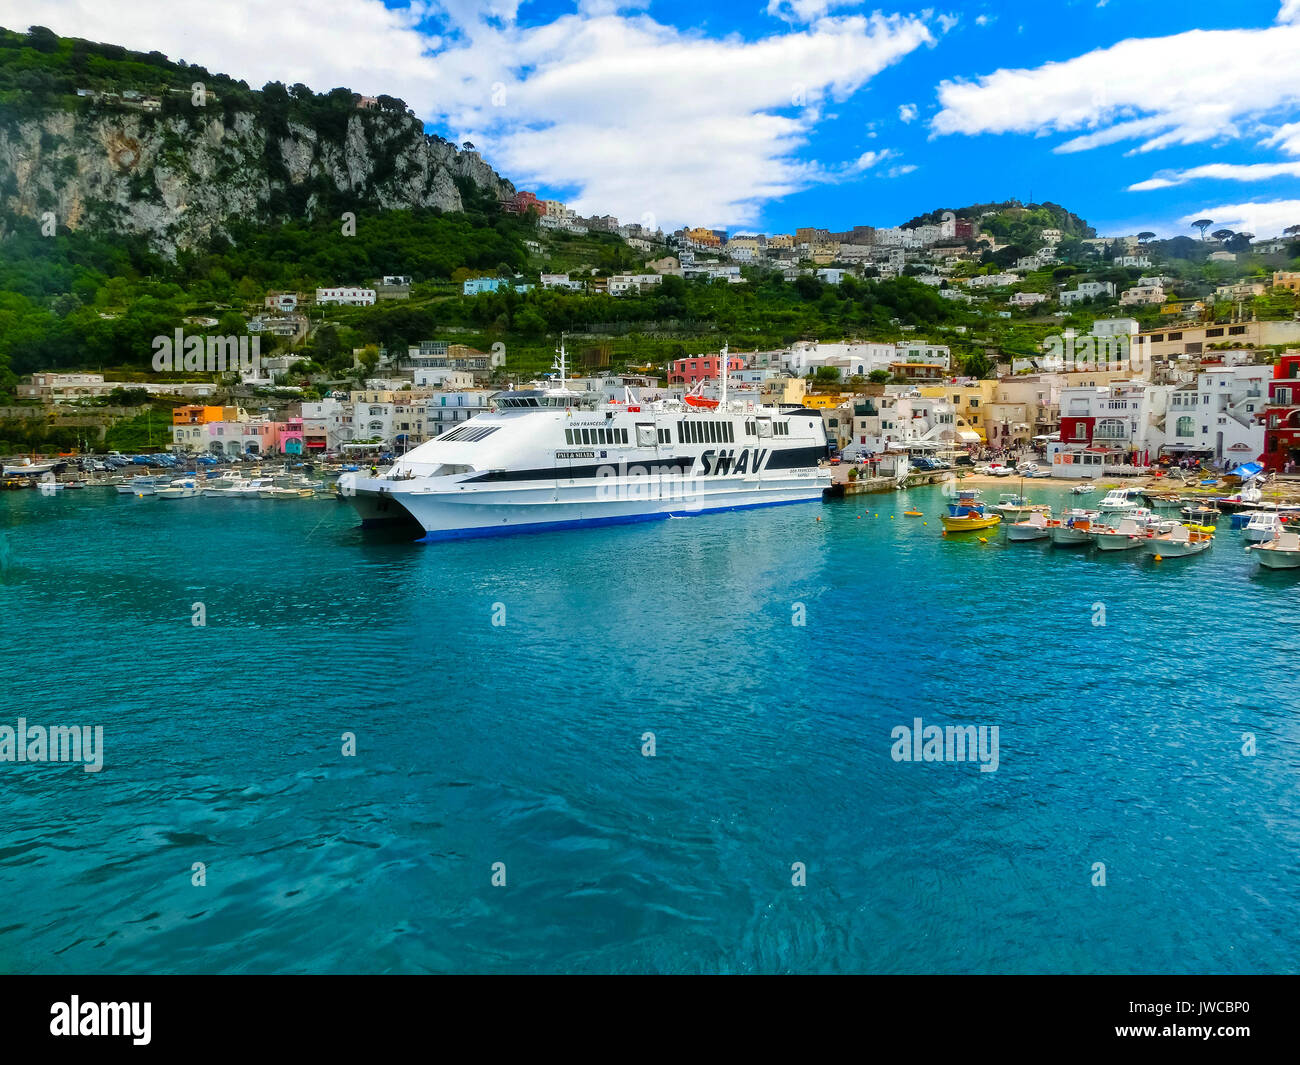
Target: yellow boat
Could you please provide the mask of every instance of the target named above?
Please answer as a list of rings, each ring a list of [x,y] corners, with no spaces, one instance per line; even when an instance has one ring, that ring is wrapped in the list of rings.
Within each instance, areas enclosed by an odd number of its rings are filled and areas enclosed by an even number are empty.
[[[1000,514],[984,514],[977,511],[968,511],[961,515],[945,515],[941,517],[946,532],[962,532],[983,530],[995,527],[1003,520]]]

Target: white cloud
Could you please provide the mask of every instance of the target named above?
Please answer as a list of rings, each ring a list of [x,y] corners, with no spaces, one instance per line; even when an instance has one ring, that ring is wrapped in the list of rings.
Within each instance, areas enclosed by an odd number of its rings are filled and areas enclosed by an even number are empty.
[[[757,220],[762,204],[826,178],[827,171],[798,159],[827,102],[847,99],[877,73],[935,39],[923,18],[874,14],[827,17],[838,0],[795,0],[788,8],[817,19],[810,25],[754,40],[712,37],[662,24],[645,14],[618,15],[608,0],[587,0],[582,10],[540,25],[520,26],[515,19],[520,0],[443,0],[390,11],[378,0],[355,0],[344,6],[321,0],[284,0],[269,6],[247,0],[184,7],[158,0],[109,7],[96,0],[44,0],[38,17],[20,0],[0,0],[0,24],[19,27],[37,19],[56,32],[162,52],[251,82],[304,82],[319,91],[343,84],[365,94],[399,95],[419,114],[458,140],[471,139],[491,163],[520,187],[559,190],[579,213],[611,213],[633,220],[652,213],[660,224],[747,225]]]
[[[1283,0],[1277,18],[1278,23],[1284,23],[1300,21],[1300,0]]]
[[[912,122],[917,116],[918,112],[917,105],[908,103],[899,106],[899,118],[904,124]]]
[[[995,19],[985,14],[980,14],[974,20],[976,25],[983,27],[991,23]]]
[[[903,164],[889,169],[886,174],[887,177],[895,177],[907,175],[915,171],[918,167],[913,164]]]
[[[1285,153],[1289,155],[1300,155],[1300,122],[1285,124],[1273,130],[1270,136],[1266,137],[1261,143],[1267,146],[1278,147]]]
[[[863,0],[768,0],[766,11],[769,15],[790,23],[808,24],[827,15],[831,10],[835,9],[859,6]]]
[[[1300,48],[1300,25],[1285,24],[1258,30],[1191,31],[1161,38],[1131,39],[1068,60],[1030,69],[1001,69],[972,81],[948,80],[937,88],[942,108],[931,123],[934,134],[1079,132],[1079,136],[1059,146],[1056,151],[1077,151],[1136,138],[1140,151],[1240,136],[1267,113],[1300,105],[1300,66],[1293,61]]]
[[[1189,226],[1192,220],[1209,217],[1215,221],[1212,229],[1225,228],[1240,232],[1249,232],[1259,237],[1278,236],[1286,227],[1300,223],[1300,200],[1280,200],[1265,202],[1254,202],[1213,206],[1182,216],[1180,220],[1184,226]]]
[[[1208,179],[1246,182],[1266,180],[1281,176],[1300,177],[1300,162],[1286,162],[1282,163],[1236,164],[1217,163],[1208,164],[1179,171],[1163,171],[1148,179],[1129,186],[1129,191],[1147,191],[1178,186],[1192,181]]]

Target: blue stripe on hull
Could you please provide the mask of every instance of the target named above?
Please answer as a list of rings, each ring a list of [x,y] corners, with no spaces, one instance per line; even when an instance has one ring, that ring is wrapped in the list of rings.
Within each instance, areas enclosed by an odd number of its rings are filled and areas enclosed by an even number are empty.
[[[464,539],[627,524],[683,517],[820,501],[820,494],[803,499],[781,500],[713,508],[677,513],[654,513],[578,519],[510,526],[510,525],[430,532],[415,542],[426,543]]]

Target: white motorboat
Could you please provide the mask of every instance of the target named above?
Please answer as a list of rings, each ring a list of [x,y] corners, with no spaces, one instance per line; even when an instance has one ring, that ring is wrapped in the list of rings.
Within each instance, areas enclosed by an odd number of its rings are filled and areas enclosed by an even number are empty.
[[[1143,490],[1135,488],[1116,488],[1107,493],[1097,504],[1097,510],[1103,513],[1111,513],[1131,511],[1139,506],[1139,500],[1143,494]]]
[[[1256,561],[1263,567],[1273,569],[1287,569],[1300,568],[1300,534],[1282,530],[1276,538],[1248,546],[1246,550],[1252,553]]]
[[[150,496],[155,495],[165,478],[152,475],[137,475],[116,485],[116,491],[121,494],[140,496]]]
[[[246,499],[258,498],[263,490],[275,487],[273,478],[265,478],[252,478],[237,480],[231,486],[224,488],[209,489],[205,488],[203,493],[206,498]]]
[[[1099,550],[1110,551],[1120,551],[1142,547],[1151,534],[1146,527],[1125,515],[1114,528],[1104,526],[1097,528],[1093,535],[1093,540]]]
[[[623,402],[569,388],[563,344],[557,354],[558,386],[547,390],[503,391],[494,396],[494,409],[467,420],[400,457],[391,467],[370,475],[350,472],[339,479],[338,495],[359,511],[364,526],[415,520],[424,531],[424,541],[645,521],[820,500],[830,484],[824,423],[816,409],[768,407],[752,401],[728,399],[725,348],[718,400],[702,407],[672,399],[641,402],[626,388]]]
[[[1202,552],[1209,549],[1213,542],[1213,533],[1200,528],[1179,524],[1167,533],[1161,533],[1145,539],[1145,545],[1150,555],[1162,557],[1182,557]]]
[[[1051,538],[1054,545],[1063,546],[1073,546],[1091,543],[1095,524],[1100,516],[1099,511],[1073,508],[1064,512],[1060,517],[1059,524],[1051,525]]]
[[[1092,494],[1095,490],[1095,486],[1090,483],[1083,483],[1071,487],[1070,492],[1076,495]]]
[[[1249,543],[1262,543],[1277,538],[1286,528],[1279,513],[1273,511],[1261,510],[1251,515],[1243,530],[1243,538]]]
[[[183,478],[172,481],[168,485],[156,489],[155,493],[159,499],[168,499],[191,498],[196,496],[200,493],[192,479]]]
[[[1005,525],[1008,542],[1023,542],[1050,538],[1051,533],[1049,515],[1043,511],[1034,511],[1025,520]]]

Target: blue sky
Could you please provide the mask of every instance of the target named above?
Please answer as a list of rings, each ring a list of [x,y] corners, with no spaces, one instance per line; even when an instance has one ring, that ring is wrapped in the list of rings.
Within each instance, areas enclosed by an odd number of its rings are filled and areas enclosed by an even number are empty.
[[[1187,220],[1204,215],[1229,228],[1271,237],[1300,217],[1300,0],[1187,1],[1159,5],[1140,0],[1046,0],[881,8],[838,0],[754,0],[748,3],[671,0],[421,0],[413,4],[387,0],[282,0],[270,8],[258,0],[179,6],[168,0],[142,0],[111,10],[96,0],[0,0],[0,23],[13,29],[40,22],[59,32],[165,52],[260,84],[271,79],[403,96],[434,132],[474,142],[486,160],[521,187],[566,200],[580,210],[675,228],[681,223],[780,233],[801,226],[895,225],[925,210],[993,199],[1052,200],[1080,213],[1103,233],[1191,233]]]

